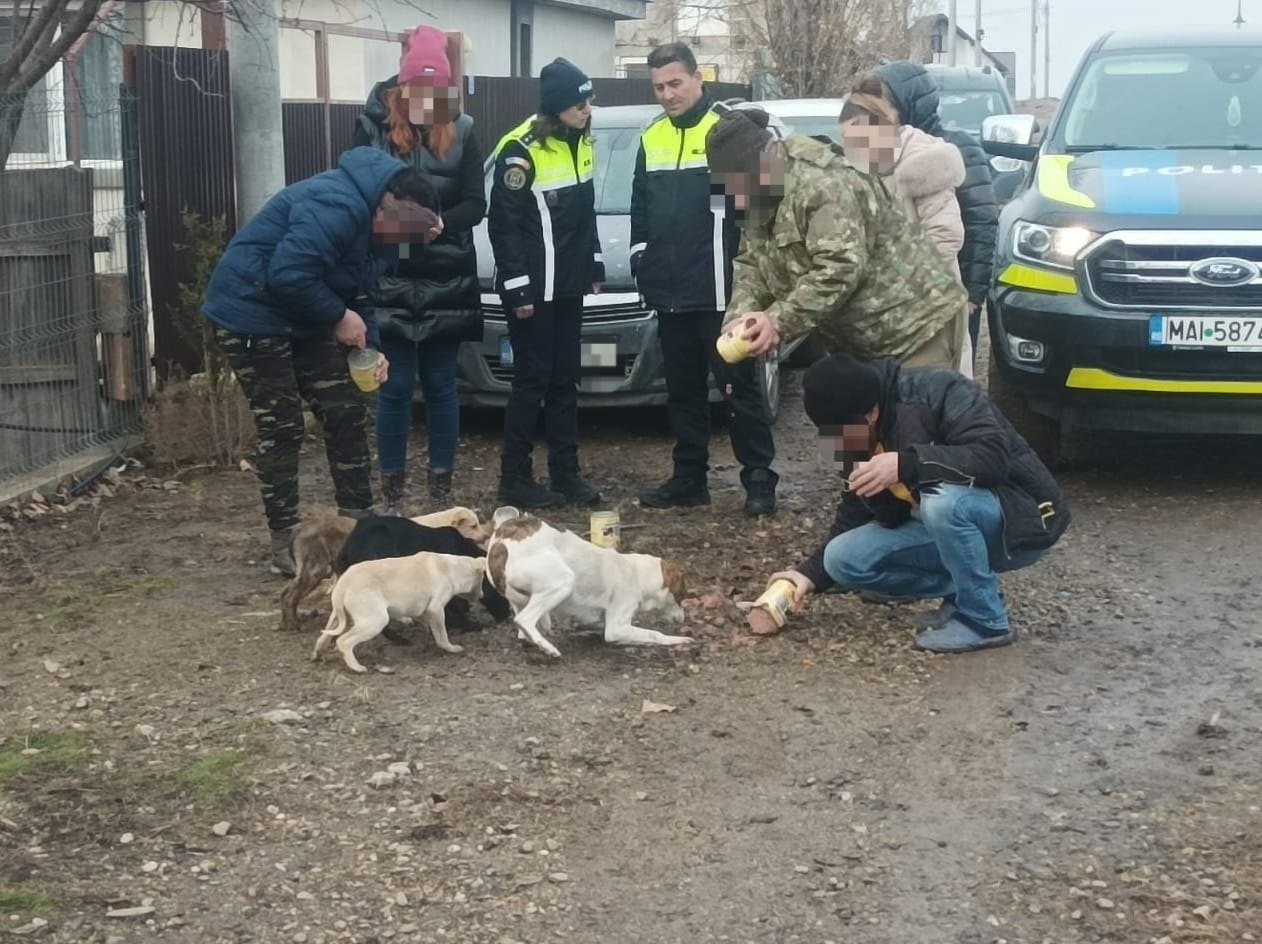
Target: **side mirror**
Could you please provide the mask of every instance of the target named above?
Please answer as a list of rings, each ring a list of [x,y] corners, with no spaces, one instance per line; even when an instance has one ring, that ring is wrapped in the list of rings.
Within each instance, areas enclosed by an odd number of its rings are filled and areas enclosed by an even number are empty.
[[[982,146],[986,152],[996,158],[1019,162],[1033,161],[1037,156],[1039,148],[1034,142],[1036,133],[1041,130],[1034,115],[1012,115],[989,116],[983,120],[981,132]],[[1010,170],[1016,167],[997,168]]]

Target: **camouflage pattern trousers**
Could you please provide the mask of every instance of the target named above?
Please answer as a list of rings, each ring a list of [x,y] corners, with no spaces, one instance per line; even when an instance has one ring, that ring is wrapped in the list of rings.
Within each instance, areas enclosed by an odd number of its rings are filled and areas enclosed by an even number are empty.
[[[251,408],[258,436],[254,463],[258,471],[265,514],[271,531],[289,529],[299,522],[299,455],[304,436],[303,402],[307,404],[323,427],[327,457],[339,509],[351,511],[370,510],[372,501],[365,398],[351,380],[343,352],[331,336],[298,339],[239,335],[216,327],[216,341],[240,383]]]

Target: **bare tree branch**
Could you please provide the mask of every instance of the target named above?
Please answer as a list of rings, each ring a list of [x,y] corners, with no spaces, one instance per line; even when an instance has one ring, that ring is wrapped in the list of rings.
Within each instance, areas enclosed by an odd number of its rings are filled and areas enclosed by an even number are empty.
[[[82,0],[80,7],[66,23],[54,40],[50,32],[48,44],[44,45],[39,55],[32,55],[19,72],[16,85],[30,87],[47,73],[65,54],[68,49],[95,24],[102,0]]]
[[[67,4],[67,0],[45,0],[30,22],[18,37],[8,58],[0,67],[0,87],[7,86],[18,73],[46,33],[54,33],[59,25],[60,14]]]
[[[750,0],[744,5],[753,44],[767,53],[766,68],[778,82],[780,92],[787,97],[831,97],[844,94],[860,74],[878,65],[883,58],[905,58],[914,54],[915,39],[912,27],[921,14],[932,11],[932,0]]]

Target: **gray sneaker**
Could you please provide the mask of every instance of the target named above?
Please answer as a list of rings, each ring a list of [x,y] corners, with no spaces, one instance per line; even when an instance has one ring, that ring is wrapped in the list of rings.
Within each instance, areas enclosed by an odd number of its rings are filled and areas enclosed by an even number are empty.
[[[286,577],[294,577],[296,569],[291,550],[291,543],[297,526],[270,532],[271,550],[271,557],[269,567],[271,573]]]
[[[937,653],[962,653],[1010,645],[1015,641],[1016,633],[1011,629],[995,632],[983,632],[957,618],[953,617],[939,628],[925,630],[916,637],[916,648]]]

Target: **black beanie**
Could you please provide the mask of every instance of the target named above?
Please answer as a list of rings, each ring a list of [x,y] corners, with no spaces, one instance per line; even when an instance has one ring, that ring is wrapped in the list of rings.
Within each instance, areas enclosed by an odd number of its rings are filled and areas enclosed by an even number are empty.
[[[862,362],[847,354],[832,354],[818,361],[805,372],[802,379],[803,401],[805,412],[816,427],[829,427],[864,422],[863,417],[879,404],[881,391],[880,374],[870,365]]]
[[[556,116],[567,109],[580,104],[593,96],[593,88],[591,80],[578,68],[564,58],[558,58],[542,68],[540,75],[540,112],[545,115]]]
[[[726,111],[709,132],[707,138],[707,151],[709,167],[712,173],[755,173],[759,166],[759,155],[776,136],[768,128],[771,119],[768,113],[760,109],[744,108]]]

